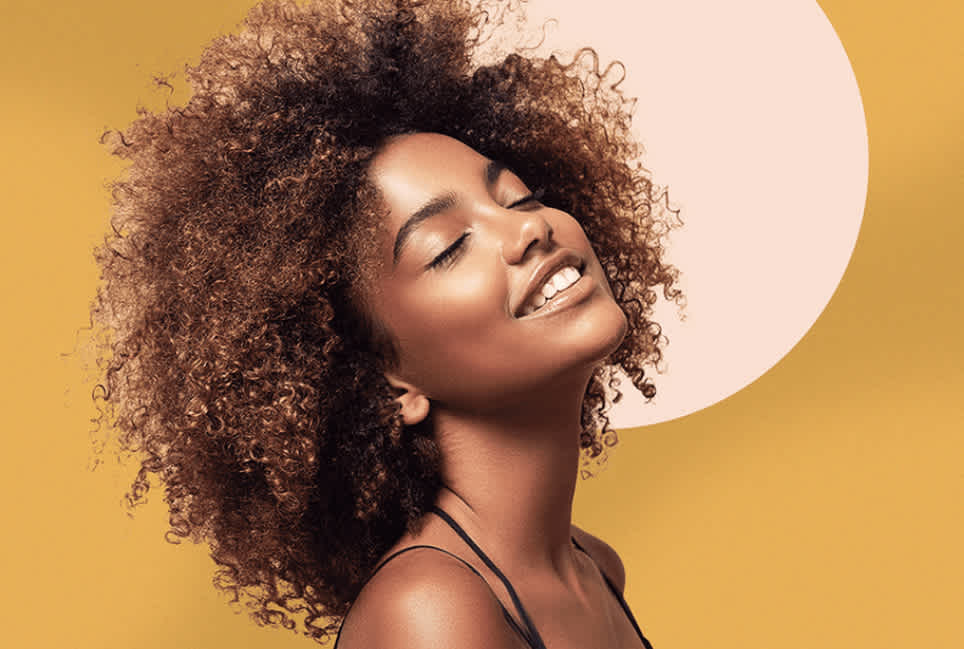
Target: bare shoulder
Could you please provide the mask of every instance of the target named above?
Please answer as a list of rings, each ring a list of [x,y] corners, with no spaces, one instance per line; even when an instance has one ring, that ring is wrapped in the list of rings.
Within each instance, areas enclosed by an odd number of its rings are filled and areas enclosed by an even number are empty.
[[[504,617],[500,604],[485,582],[462,562],[442,552],[428,548],[418,548],[403,553],[385,564],[364,587],[345,620],[339,642],[339,649],[351,649],[377,647],[381,649],[439,649],[455,647],[466,649],[516,649],[519,645],[517,636]]]
[[[626,578],[624,566],[617,552],[608,544],[597,537],[572,524],[572,533],[577,542],[585,549],[605,575],[621,594],[624,590]]]

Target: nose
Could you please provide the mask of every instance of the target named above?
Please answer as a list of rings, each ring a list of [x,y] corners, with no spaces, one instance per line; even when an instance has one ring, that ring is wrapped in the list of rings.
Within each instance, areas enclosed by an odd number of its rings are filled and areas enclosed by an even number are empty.
[[[516,224],[514,228],[508,230],[506,234],[506,240],[503,246],[503,258],[507,264],[512,265],[522,263],[526,258],[530,250],[540,248],[548,251],[552,245],[553,229],[541,214],[541,209],[525,213],[525,217],[520,223],[513,219]]]

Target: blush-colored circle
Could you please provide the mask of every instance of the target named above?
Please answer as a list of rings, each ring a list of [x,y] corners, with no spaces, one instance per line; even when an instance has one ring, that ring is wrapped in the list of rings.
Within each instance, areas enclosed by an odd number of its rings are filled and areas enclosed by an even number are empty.
[[[813,0],[659,0],[598,0],[591,2],[533,0],[526,5],[529,26],[546,24],[543,51],[571,52],[584,45],[594,46],[603,64],[618,58],[628,73],[620,88],[637,99],[633,126],[646,150],[644,162],[657,184],[668,186],[671,205],[679,209],[684,225],[671,233],[667,259],[681,270],[681,286],[687,296],[683,321],[675,304],[658,303],[655,315],[668,339],[660,372],[652,374],[659,394],[649,403],[624,380],[624,397],[610,416],[615,427],[632,427],[669,420],[703,409],[737,392],[763,374],[789,352],[813,324],[835,291],[852,253],[862,217],[868,181],[868,143],[863,108],[856,80],[843,46],[825,14]]]

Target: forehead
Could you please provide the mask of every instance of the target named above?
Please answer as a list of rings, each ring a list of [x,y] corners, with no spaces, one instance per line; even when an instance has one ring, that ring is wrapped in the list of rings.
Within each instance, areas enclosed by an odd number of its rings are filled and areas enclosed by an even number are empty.
[[[389,230],[397,230],[402,220],[430,200],[443,193],[463,190],[484,183],[483,175],[488,159],[470,147],[451,137],[434,133],[416,133],[392,138],[373,159],[370,170],[371,180],[389,211]]]

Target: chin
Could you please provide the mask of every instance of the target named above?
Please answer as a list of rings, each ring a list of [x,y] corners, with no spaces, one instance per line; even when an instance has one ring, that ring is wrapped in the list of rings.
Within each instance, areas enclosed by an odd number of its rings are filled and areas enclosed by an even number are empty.
[[[577,347],[573,354],[579,358],[572,358],[578,364],[584,364],[588,366],[595,366],[600,362],[605,361],[622,343],[628,331],[628,320],[621,308],[614,301],[606,304],[606,308],[597,310],[593,313],[593,317],[585,320],[580,328]]]
[[[614,352],[622,343],[628,331],[628,320],[625,314],[619,306],[614,301],[613,306],[613,312],[610,317],[609,327],[600,331],[600,334],[609,334],[606,338],[606,343],[603,345],[606,349],[600,360],[604,359]]]

